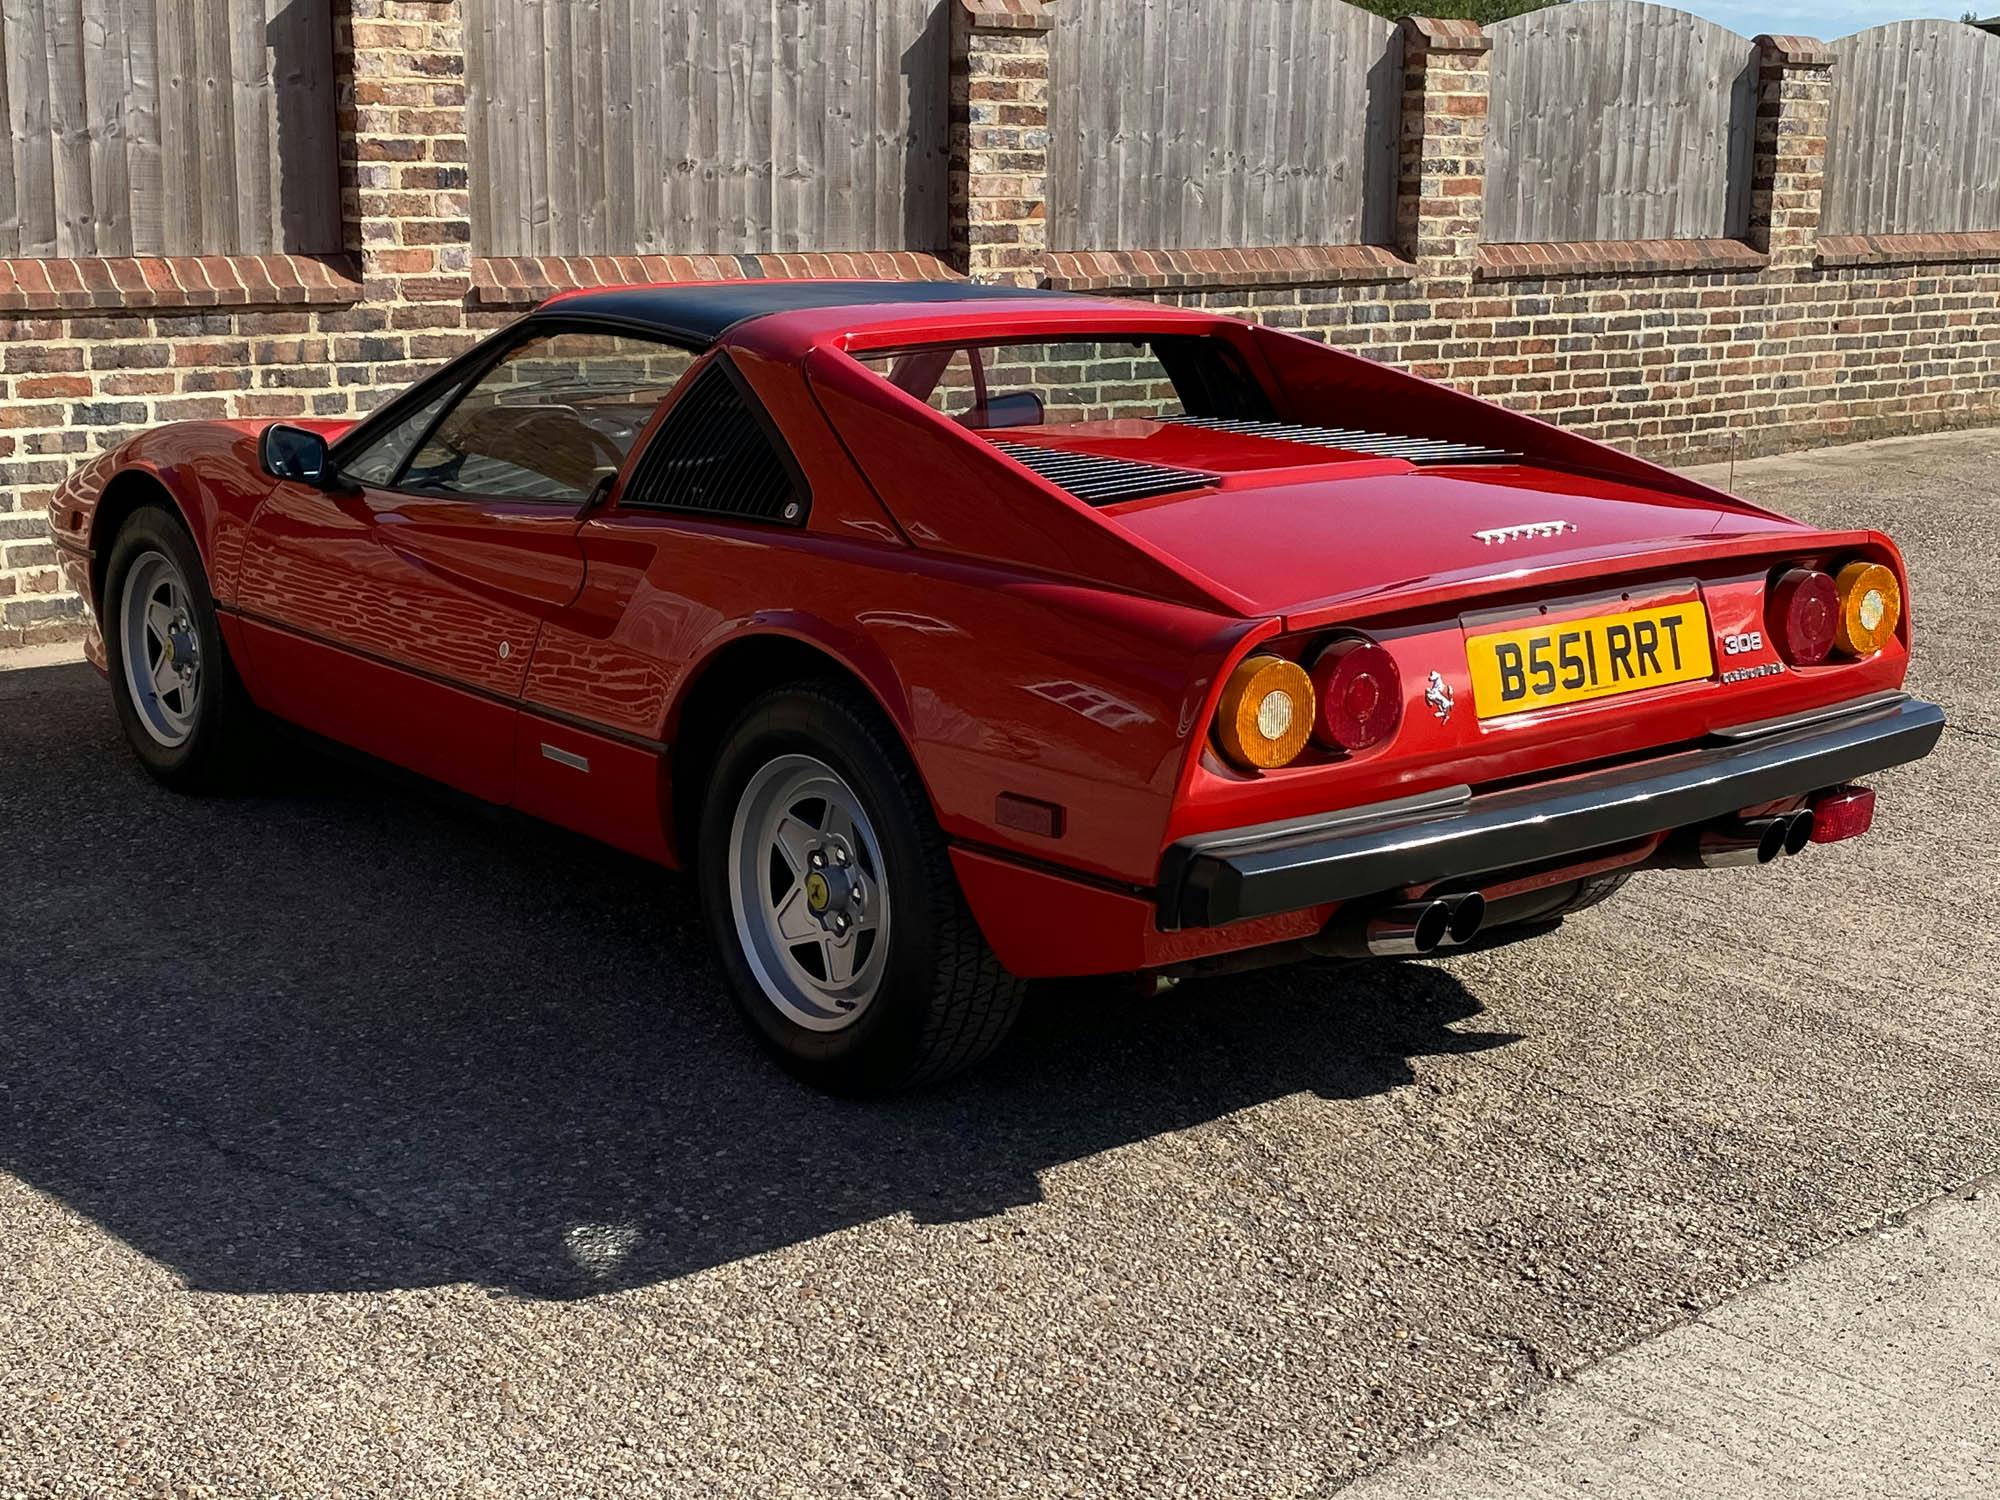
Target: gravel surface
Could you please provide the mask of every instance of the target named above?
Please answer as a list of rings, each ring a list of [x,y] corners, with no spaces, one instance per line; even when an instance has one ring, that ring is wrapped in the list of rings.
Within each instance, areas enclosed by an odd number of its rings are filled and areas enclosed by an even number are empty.
[[[1431,965],[1310,970],[1212,982],[1143,1003],[1075,987],[1044,998],[996,1065],[938,1095],[870,1107],[807,1095],[755,1056],[727,1012],[683,883],[618,855],[310,757],[285,757],[250,794],[197,803],[155,790],[121,746],[104,685],[78,665],[0,673],[0,1469],[0,1495],[1313,1495],[1694,1313],[1832,1243],[2000,1165],[1999,666],[1992,648],[2000,434],[1970,434],[1744,464],[1736,488],[1817,520],[1878,524],[1900,535],[1915,565],[1919,688],[1954,718],[1932,759],[1886,776],[1875,835],[1767,870],[1655,875],[1538,943]]]

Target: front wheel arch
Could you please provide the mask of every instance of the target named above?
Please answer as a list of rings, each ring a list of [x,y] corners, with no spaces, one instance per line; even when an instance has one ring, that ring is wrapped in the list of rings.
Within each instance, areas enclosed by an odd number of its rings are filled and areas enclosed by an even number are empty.
[[[105,594],[110,559],[121,531],[134,514],[149,506],[161,507],[177,518],[202,558],[205,576],[208,562],[200,537],[186,509],[160,477],[145,469],[131,468],[120,471],[106,485],[90,518],[91,582],[100,628],[106,623],[108,604]],[[212,592],[214,579],[205,579]]]

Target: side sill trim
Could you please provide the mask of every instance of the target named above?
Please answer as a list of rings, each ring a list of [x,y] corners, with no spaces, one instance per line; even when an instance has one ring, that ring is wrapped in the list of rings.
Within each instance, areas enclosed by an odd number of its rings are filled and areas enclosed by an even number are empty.
[[[1108,892],[1150,900],[1158,899],[1158,888],[1139,885],[1096,873],[1082,870],[1053,859],[1042,858],[1011,848],[975,839],[953,837],[949,841],[951,847],[960,848],[977,855]]]
[[[257,612],[218,602],[214,605],[217,613],[233,616],[270,630],[282,632],[339,651],[374,664],[478,698],[516,709],[523,714],[647,752],[664,755],[671,748],[667,743],[535,703],[497,693],[392,658],[310,632]]]

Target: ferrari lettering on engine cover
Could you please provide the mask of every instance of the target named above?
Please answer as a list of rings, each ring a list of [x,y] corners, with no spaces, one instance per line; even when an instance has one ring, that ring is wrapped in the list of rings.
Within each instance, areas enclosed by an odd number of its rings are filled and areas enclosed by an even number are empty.
[[[1553,538],[1577,530],[1573,523],[1558,520],[1532,523],[1475,531],[1472,536],[1486,545],[1541,538]]]

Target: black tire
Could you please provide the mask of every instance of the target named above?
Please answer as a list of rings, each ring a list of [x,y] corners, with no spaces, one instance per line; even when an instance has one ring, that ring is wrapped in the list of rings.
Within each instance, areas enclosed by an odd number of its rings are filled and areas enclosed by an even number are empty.
[[[699,827],[696,856],[702,902],[730,989],[753,1032],[789,1072],[822,1090],[849,1095],[879,1094],[934,1083],[981,1060],[1000,1044],[1018,1017],[1024,986],[1002,968],[982,937],[960,891],[928,798],[898,739],[871,701],[841,685],[805,683],[774,690],[749,705],[725,736],[715,762]],[[807,754],[835,770],[858,797],[881,846],[892,917],[884,972],[874,996],[846,1030],[817,1031],[798,1024],[773,1002],[746,956],[732,907],[730,857],[732,827],[752,778],[776,757]]]
[[[146,770],[161,784],[181,792],[217,791],[239,779],[246,755],[255,716],[221,635],[201,556],[180,518],[165,505],[147,505],[131,513],[115,535],[107,565],[102,605],[103,635],[116,710],[129,745]],[[164,744],[147,729],[126,674],[123,608],[127,579],[135,564],[152,553],[162,554],[174,564],[186,586],[189,617],[200,649],[201,675],[190,733],[179,744]]]
[[[1632,872],[1622,870],[1587,878],[1581,882],[1575,895],[1558,910],[1558,915],[1566,917],[1603,903],[1618,894],[1632,878]]]

